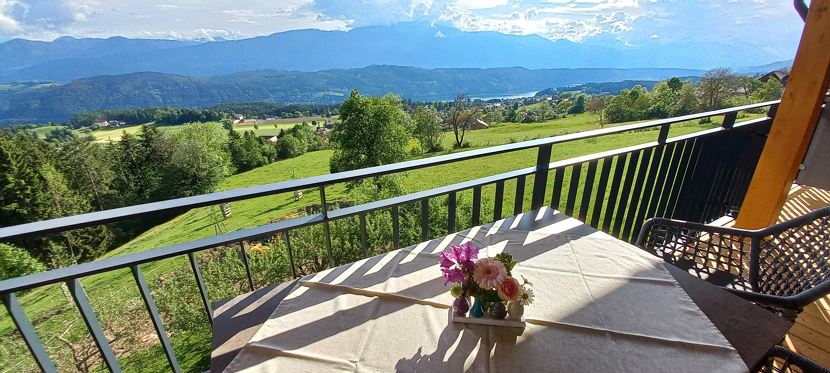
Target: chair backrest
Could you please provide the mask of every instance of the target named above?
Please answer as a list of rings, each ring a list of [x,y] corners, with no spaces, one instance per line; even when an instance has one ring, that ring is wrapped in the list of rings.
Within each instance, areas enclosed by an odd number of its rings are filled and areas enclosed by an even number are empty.
[[[830,207],[815,211],[792,220],[769,227],[761,231],[759,237],[754,238],[753,245],[753,263],[753,272],[750,279],[755,291],[778,296],[793,296],[813,288],[830,280]]]

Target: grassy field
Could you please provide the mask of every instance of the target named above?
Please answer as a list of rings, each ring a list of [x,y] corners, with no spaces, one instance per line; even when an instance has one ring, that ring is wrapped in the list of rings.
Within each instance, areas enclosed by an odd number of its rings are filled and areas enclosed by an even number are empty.
[[[256,128],[252,125],[235,125],[233,129],[239,132],[252,131],[258,136],[273,136],[278,135],[281,130],[290,128],[303,122],[283,122],[276,124],[272,123],[266,124],[258,124]],[[107,129],[101,129],[90,132],[95,138],[97,142],[119,141],[123,133],[136,134],[140,131],[142,125],[124,127]],[[62,126],[50,126],[48,127],[41,127],[36,130],[46,133]],[[179,127],[177,126],[158,126],[163,130]],[[218,122],[211,122],[218,127],[222,125]]]
[[[403,174],[402,182],[408,193],[492,175],[534,165],[536,157],[536,150],[526,150],[412,171]],[[139,237],[106,255],[108,257],[143,251],[215,235],[212,208],[206,207],[191,210],[146,232]],[[583,114],[541,123],[496,125],[489,129],[467,132],[465,141],[469,141],[473,149],[501,144],[595,129],[599,128],[591,116]],[[324,174],[328,173],[331,151],[318,151],[295,158],[278,162],[227,178],[220,188],[226,190]],[[276,195],[231,203],[234,214],[223,222],[226,229],[232,231],[266,223],[294,213],[307,205],[320,203],[317,189],[304,191],[304,198],[296,202],[291,194]],[[57,285],[33,290],[20,298],[28,315],[33,320],[42,338],[47,340],[56,338],[66,323],[77,315]],[[552,159],[557,160],[654,141],[657,135],[657,130],[621,134],[554,146]],[[110,302],[114,294],[137,301],[138,297],[132,277],[128,271],[115,271],[89,277],[81,280],[97,310]],[[204,370],[210,347],[209,335],[184,333],[173,337],[174,348],[185,371]],[[129,356],[118,353],[127,370],[162,371],[167,369],[158,345],[151,345]],[[152,288],[158,277],[187,265],[187,258],[174,258],[141,266]],[[0,371],[13,370],[18,364],[30,366],[31,360],[26,350],[6,351],[0,350]],[[14,327],[4,308],[0,313],[0,339],[8,338],[15,341],[14,346],[22,346],[17,335],[12,332]],[[717,125],[720,120],[715,117],[714,124],[682,123],[672,126],[671,136],[691,133]],[[515,194],[515,183],[508,182],[505,189],[504,204],[505,216],[510,214]],[[344,185],[326,187],[327,197],[331,201],[348,199]],[[533,180],[528,178],[524,206],[529,206]],[[494,192],[493,185],[483,188],[484,199],[492,201]],[[449,131],[442,140],[448,150],[455,140]],[[146,327],[136,329],[153,333],[145,313],[140,323]],[[52,310],[57,308],[69,310],[58,317]],[[563,188],[567,188],[567,176]],[[50,350],[52,354],[62,353]]]

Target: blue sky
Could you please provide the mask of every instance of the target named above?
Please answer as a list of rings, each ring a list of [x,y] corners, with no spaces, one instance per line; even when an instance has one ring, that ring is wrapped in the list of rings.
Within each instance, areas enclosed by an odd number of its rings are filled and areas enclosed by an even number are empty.
[[[793,56],[803,24],[794,11],[790,0],[504,0],[183,0],[0,0],[0,41],[16,37],[46,40],[65,35],[80,37],[100,37],[119,36],[185,39],[242,38],[301,28],[314,28],[330,30],[347,30],[355,27],[411,21],[422,21],[451,26],[464,30],[484,30],[518,34],[537,34],[552,40],[566,39],[578,42],[599,43],[617,42],[623,45],[637,46],[676,42],[716,42],[725,44],[748,43],[782,56]]]

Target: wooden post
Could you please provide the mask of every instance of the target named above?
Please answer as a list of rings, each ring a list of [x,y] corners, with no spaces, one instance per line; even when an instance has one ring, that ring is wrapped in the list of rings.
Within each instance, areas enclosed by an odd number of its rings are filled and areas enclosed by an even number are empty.
[[[737,227],[751,229],[761,228],[775,223],[809,145],[820,115],[821,106],[830,83],[830,0],[812,0],[805,25],[788,82],[756,169],[736,222]]]

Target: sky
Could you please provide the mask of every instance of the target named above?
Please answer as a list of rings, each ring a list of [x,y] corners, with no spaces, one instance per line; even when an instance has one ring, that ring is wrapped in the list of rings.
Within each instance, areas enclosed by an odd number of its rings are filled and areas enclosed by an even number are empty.
[[[803,24],[793,9],[792,0],[453,0],[0,0],[0,41],[16,38],[51,40],[59,36],[156,38],[192,40],[239,39],[295,29],[312,28],[327,30],[346,30],[358,27],[416,21],[451,26],[467,31],[483,30],[525,35],[536,34],[552,40],[566,39],[577,42],[594,43],[617,42],[632,46],[677,42],[749,43],[781,55],[793,55]]]

